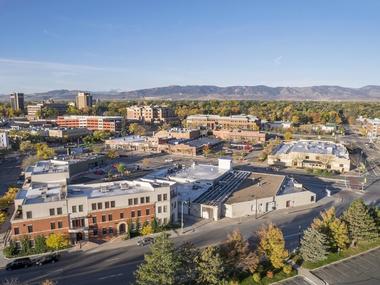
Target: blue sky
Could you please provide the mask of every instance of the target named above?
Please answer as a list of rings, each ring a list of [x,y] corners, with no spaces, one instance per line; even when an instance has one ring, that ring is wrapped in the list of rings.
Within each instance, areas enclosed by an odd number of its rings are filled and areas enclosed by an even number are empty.
[[[55,1],[49,0],[0,0],[0,93],[8,93],[12,91],[37,92],[58,89],[108,90],[112,89],[125,90],[171,85],[209,84],[222,86],[239,85],[298,86],[323,85],[340,85],[350,87],[359,87],[371,84],[380,84],[380,1],[297,0],[246,0],[194,0],[152,1],[74,0]]]

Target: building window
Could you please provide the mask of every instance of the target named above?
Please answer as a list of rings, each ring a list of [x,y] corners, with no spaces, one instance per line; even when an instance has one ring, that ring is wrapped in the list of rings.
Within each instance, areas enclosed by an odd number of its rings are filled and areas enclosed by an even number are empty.
[[[106,203],[105,201],[105,207],[106,209],[110,207],[108,200]]]
[[[102,215],[102,222],[106,222],[106,215]]]
[[[98,210],[102,209],[102,203],[101,202],[97,204],[97,206]]]
[[[146,203],[150,203],[150,197],[148,196],[145,198],[146,202]]]
[[[57,215],[62,215],[62,208],[57,208]]]
[[[167,218],[163,218],[165,219],[163,221],[165,226],[167,223]]]
[[[113,228],[111,227],[109,227],[109,234],[113,234]]]
[[[33,226],[32,225],[28,225],[27,228],[28,233],[32,233],[33,231]]]
[[[62,221],[58,221],[58,228],[62,228],[63,226],[63,225]]]
[[[138,210],[137,212],[137,216],[140,217],[141,215],[141,210]]]
[[[107,234],[107,229],[106,228],[102,228],[102,234],[105,235]]]
[[[83,212],[83,205],[79,205],[79,210],[78,208],[79,212]]]
[[[98,235],[98,229],[94,228],[96,229],[93,229],[93,235],[96,236]]]
[[[50,226],[51,230],[54,230],[55,228],[55,223],[53,222],[49,224],[51,225]]]
[[[49,209],[50,216],[54,216],[55,214],[55,209],[53,208],[51,209]]]
[[[77,211],[77,210],[76,206],[72,206],[72,213],[76,213]]]
[[[167,206],[165,204],[163,207],[163,212],[166,213],[167,211]]]
[[[167,199],[167,194],[163,194],[163,200],[166,201]]]
[[[146,214],[147,216],[150,215],[150,209],[146,209]]]
[[[135,211],[131,211],[131,216],[132,218],[135,217]]]
[[[96,203],[92,203],[92,210],[96,210]]]
[[[96,217],[92,217],[92,223],[95,224],[97,223],[97,218]]]
[[[159,202],[162,201],[162,195],[160,194],[158,194],[157,199]]]
[[[32,212],[31,211],[27,211],[26,214],[27,219],[32,219]]]
[[[114,208],[115,206],[115,201],[111,201],[111,208]]]
[[[138,198],[134,198],[134,205],[138,205]]]
[[[124,219],[124,213],[122,211],[120,214],[120,219]]]
[[[162,207],[160,206],[158,206],[158,213],[161,213],[162,211]]]
[[[112,214],[109,214],[108,216],[108,220],[111,221],[112,221]]]
[[[314,202],[315,198],[316,197],[312,196],[311,197],[310,201],[313,202]]]
[[[145,197],[140,197],[140,203],[143,204],[145,203]]]
[[[133,199],[128,199],[128,206],[134,205],[133,204]]]
[[[20,232],[19,233],[19,228],[14,228],[14,235],[18,235]]]

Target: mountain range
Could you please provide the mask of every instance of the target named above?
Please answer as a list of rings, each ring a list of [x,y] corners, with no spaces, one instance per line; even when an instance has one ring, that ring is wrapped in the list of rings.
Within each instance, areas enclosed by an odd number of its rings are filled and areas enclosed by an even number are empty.
[[[264,85],[248,86],[237,86],[221,87],[209,85],[199,85],[179,86],[178,85],[137,90],[131,91],[101,91],[91,92],[95,98],[103,100],[141,100],[145,99],[184,100],[210,100],[214,99],[225,100],[268,100],[317,101],[375,101],[380,100],[380,86],[375,85],[371,85],[359,88],[350,88],[338,86],[327,86],[295,87],[269,87]],[[38,101],[52,98],[56,100],[74,100],[76,94],[78,90],[64,90],[54,90],[42,93],[25,94],[26,100],[34,100]],[[2,100],[8,100],[7,95],[2,95]]]

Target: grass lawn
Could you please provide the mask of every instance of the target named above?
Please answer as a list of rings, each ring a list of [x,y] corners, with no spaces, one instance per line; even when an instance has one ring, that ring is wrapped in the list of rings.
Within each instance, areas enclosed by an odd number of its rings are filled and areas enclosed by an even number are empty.
[[[294,276],[298,274],[297,273],[294,269],[289,275],[287,275],[283,272],[282,271],[276,274],[274,274],[273,278],[270,279],[266,277],[262,278],[260,282],[258,283],[254,282],[254,281],[251,275],[246,278],[241,282],[240,281],[240,285],[264,285],[269,284],[283,280]]]
[[[308,269],[314,269],[331,263],[340,260],[360,253],[376,247],[380,246],[380,238],[369,241],[363,241],[359,243],[356,247],[349,248],[343,251],[336,253],[330,253],[325,260],[313,263],[309,262],[305,262],[301,265]]]

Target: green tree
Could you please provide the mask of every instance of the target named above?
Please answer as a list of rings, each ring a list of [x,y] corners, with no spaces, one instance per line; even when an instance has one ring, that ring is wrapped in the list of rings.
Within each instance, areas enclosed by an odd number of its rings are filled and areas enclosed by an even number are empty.
[[[38,254],[41,253],[47,252],[48,250],[48,248],[46,244],[46,238],[44,236],[40,235],[36,237],[35,240],[34,252]]]
[[[126,170],[126,166],[122,163],[118,163],[116,166],[117,171],[121,174],[124,174]]]
[[[196,259],[199,255],[199,251],[191,242],[186,242],[176,249],[176,253],[178,257],[180,266],[179,264],[177,275],[178,276],[177,280],[178,284],[193,284],[196,277],[197,270],[196,263]]]
[[[46,143],[38,143],[36,144],[37,158],[42,159],[48,159],[52,158],[55,154],[55,150],[54,149],[49,147]]]
[[[30,241],[28,236],[26,235],[22,237],[20,241],[21,245],[20,255],[27,255],[31,254],[31,250],[32,250]]]
[[[142,136],[146,134],[146,130],[144,126],[137,124],[139,123],[132,123],[130,124],[128,129],[131,134]]]
[[[21,152],[30,152],[34,150],[35,149],[33,144],[29,141],[22,141],[20,144],[19,148]]]
[[[258,235],[260,240],[259,245],[259,251],[267,260],[271,262],[272,266],[277,269],[282,268],[285,264],[285,260],[288,256],[288,252],[285,248],[285,243],[282,232],[279,228],[272,224],[269,224],[268,227],[265,227],[258,231]]]
[[[12,257],[16,256],[18,252],[18,250],[14,241],[12,240],[10,240],[9,245],[3,249],[3,252],[5,256],[9,258]]]
[[[361,240],[369,240],[378,237],[378,230],[375,222],[372,216],[370,215],[369,210],[362,199],[359,199],[352,202],[348,209],[345,210],[341,218],[346,224],[348,228],[349,236],[352,242],[355,243]]]
[[[303,259],[310,262],[315,262],[326,259],[328,247],[328,241],[327,236],[313,227],[309,227],[304,233],[303,237],[301,241],[300,252]]]
[[[144,262],[140,265],[135,273],[136,281],[137,285],[150,285],[154,284],[167,285],[172,285],[176,284],[176,274],[179,264],[174,247],[172,243],[169,239],[167,234],[161,234],[156,238],[155,242],[151,247],[150,253],[144,255]]]
[[[206,285],[214,285],[220,284],[223,278],[224,272],[223,261],[218,251],[218,248],[214,246],[210,246],[201,250],[200,254],[196,257],[197,275],[197,279],[196,277],[197,284]]]

